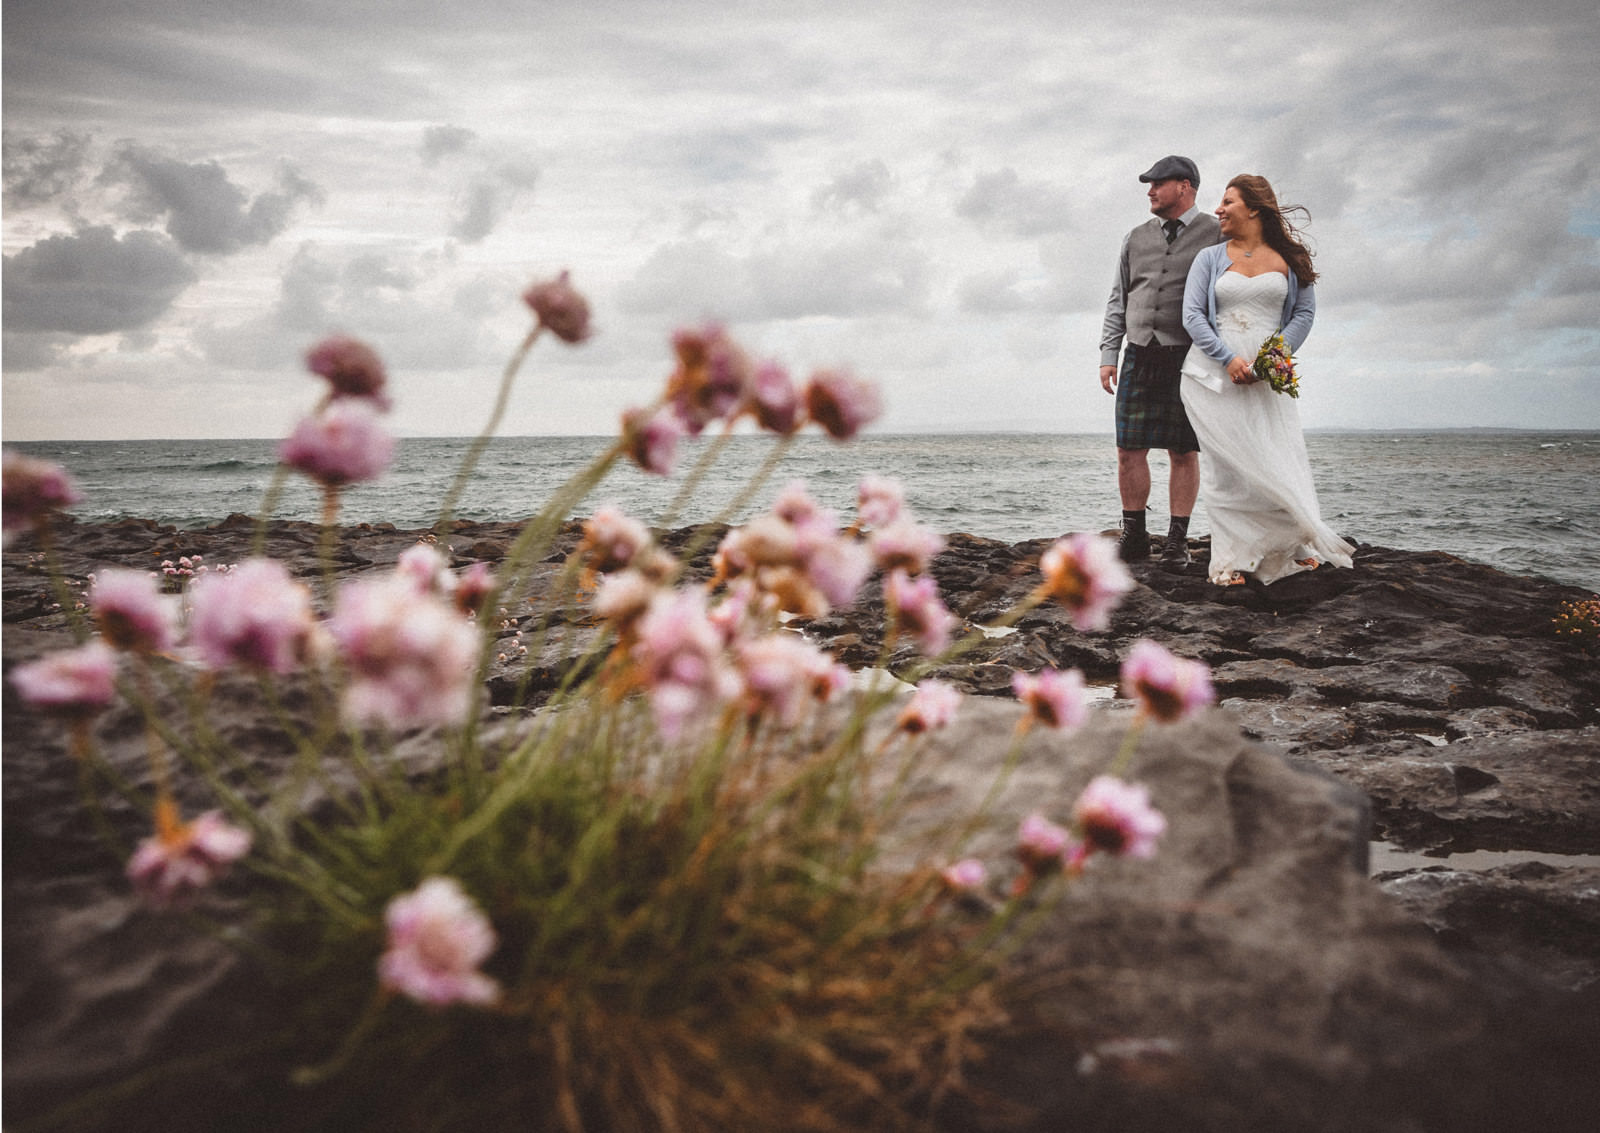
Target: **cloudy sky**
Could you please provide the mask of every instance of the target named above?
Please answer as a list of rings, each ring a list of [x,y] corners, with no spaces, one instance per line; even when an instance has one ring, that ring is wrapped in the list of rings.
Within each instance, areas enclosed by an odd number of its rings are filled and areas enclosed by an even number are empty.
[[[318,337],[339,330],[372,341],[392,369],[398,430],[414,434],[475,434],[485,418],[502,363],[528,326],[521,289],[566,267],[593,304],[599,334],[583,347],[540,344],[502,433],[609,433],[623,407],[651,400],[667,370],[672,328],[717,318],[752,350],[797,372],[844,363],[885,389],[884,431],[1110,431],[1113,405],[1097,384],[1099,325],[1121,235],[1148,215],[1137,174],[1170,151],[1197,159],[1207,209],[1237,171],[1267,175],[1285,202],[1306,205],[1321,281],[1317,325],[1302,355],[1305,423],[1319,427],[1600,427],[1600,22],[1592,0],[1145,4],[1138,0],[920,0],[906,3],[593,0],[6,0],[4,11],[4,432],[7,439],[278,436],[318,392],[299,360]]]

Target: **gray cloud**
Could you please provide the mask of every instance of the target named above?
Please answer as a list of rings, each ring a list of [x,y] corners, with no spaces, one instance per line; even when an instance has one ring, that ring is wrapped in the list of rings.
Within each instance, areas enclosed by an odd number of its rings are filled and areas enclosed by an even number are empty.
[[[155,233],[137,230],[119,238],[111,228],[98,225],[71,235],[53,235],[5,259],[3,286],[4,317],[8,330],[59,332],[83,335],[114,333],[145,327],[163,314],[177,296],[197,280],[197,274],[170,239]]]
[[[47,136],[32,135],[6,130],[3,142],[4,202],[7,207],[16,208],[49,203],[67,198],[88,175],[91,139],[88,134],[69,130],[59,130]]]
[[[132,144],[124,144],[101,176],[104,182],[124,185],[130,191],[123,205],[124,215],[135,222],[150,223],[165,217],[167,233],[185,250],[208,254],[229,254],[251,245],[264,244],[282,232],[297,204],[321,201],[321,189],[286,165],[280,170],[277,188],[251,198],[231,180],[218,162],[186,163],[167,158]]]
[[[464,152],[478,136],[476,132],[464,127],[449,125],[428,126],[424,131],[421,149],[424,165],[434,166],[443,158]]]
[[[885,199],[894,188],[894,179],[887,165],[880,158],[861,162],[849,170],[841,173],[816,191],[812,197],[813,207],[820,211],[877,213],[882,209]]]
[[[451,224],[450,236],[467,244],[479,243],[490,235],[516,203],[523,192],[531,190],[538,180],[539,170],[529,164],[505,164],[491,173],[478,177],[469,184]]]
[[[1040,181],[1026,182],[1010,167],[978,176],[957,205],[956,213],[984,228],[1019,237],[1035,237],[1067,229],[1071,222],[1071,196],[1062,186]]]

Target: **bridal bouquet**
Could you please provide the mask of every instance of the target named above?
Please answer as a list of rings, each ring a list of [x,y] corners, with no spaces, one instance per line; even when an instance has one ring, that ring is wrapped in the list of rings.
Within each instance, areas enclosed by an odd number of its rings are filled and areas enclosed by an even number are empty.
[[[1280,330],[1267,338],[1260,349],[1253,364],[1253,372],[1257,378],[1268,383],[1275,392],[1284,393],[1293,398],[1298,398],[1299,382],[1292,356]]]

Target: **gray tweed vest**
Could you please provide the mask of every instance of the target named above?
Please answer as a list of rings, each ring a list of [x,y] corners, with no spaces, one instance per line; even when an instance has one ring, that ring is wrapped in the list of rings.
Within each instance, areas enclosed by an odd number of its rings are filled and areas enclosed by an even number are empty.
[[[1154,217],[1131,232],[1128,244],[1129,281],[1126,294],[1125,335],[1127,342],[1137,345],[1184,345],[1191,341],[1182,324],[1182,302],[1189,267],[1199,251],[1220,242],[1220,225],[1214,216],[1202,213],[1181,231],[1173,244],[1167,244],[1161,218]]]

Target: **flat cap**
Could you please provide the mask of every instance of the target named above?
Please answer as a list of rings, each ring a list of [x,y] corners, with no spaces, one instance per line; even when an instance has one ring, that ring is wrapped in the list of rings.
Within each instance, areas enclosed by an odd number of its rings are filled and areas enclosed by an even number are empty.
[[[1187,179],[1193,187],[1198,188],[1200,184],[1199,172],[1195,163],[1187,157],[1175,155],[1169,155],[1160,159],[1146,172],[1139,177],[1139,181],[1146,183],[1168,180]]]

